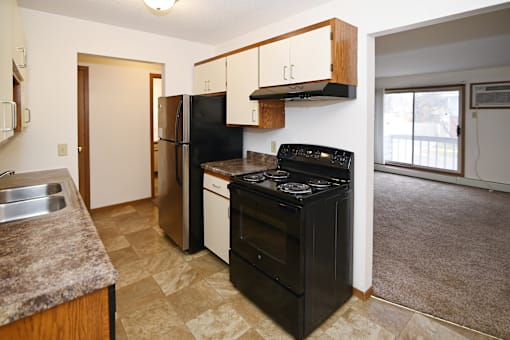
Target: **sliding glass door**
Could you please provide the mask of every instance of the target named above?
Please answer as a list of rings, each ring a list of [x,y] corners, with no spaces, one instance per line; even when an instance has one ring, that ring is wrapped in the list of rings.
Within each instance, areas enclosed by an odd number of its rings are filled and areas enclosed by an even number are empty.
[[[452,173],[462,173],[462,130],[464,94],[464,85],[435,88],[423,88],[386,90],[384,96],[384,154],[385,164],[396,165]]]

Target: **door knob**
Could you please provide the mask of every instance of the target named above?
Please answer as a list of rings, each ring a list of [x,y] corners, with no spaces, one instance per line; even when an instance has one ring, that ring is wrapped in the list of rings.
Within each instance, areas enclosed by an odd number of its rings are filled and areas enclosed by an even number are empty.
[[[79,153],[81,153],[83,149],[83,147],[82,146],[78,146],[77,148]]]

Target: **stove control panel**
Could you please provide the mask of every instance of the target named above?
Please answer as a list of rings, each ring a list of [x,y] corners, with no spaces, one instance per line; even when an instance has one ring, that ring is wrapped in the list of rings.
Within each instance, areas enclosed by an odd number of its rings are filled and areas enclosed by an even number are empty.
[[[308,163],[312,163],[318,165],[347,169],[351,167],[353,153],[348,151],[322,146],[298,144],[282,144],[279,149],[277,156],[279,160],[289,160]]]

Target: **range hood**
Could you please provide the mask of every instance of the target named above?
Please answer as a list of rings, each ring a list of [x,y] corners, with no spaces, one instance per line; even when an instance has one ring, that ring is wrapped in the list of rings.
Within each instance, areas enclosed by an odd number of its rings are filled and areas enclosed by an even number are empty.
[[[310,83],[289,85],[263,88],[255,90],[250,96],[250,100],[315,100],[348,99],[352,99],[356,98],[356,86],[335,83],[323,82],[316,83]]]

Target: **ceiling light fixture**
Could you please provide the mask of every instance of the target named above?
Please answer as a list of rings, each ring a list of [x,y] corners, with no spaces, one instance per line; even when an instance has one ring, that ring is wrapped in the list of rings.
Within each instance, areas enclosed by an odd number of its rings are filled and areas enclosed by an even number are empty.
[[[177,0],[144,0],[145,4],[149,7],[159,12],[167,11],[168,10],[173,7],[176,1]]]

